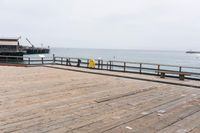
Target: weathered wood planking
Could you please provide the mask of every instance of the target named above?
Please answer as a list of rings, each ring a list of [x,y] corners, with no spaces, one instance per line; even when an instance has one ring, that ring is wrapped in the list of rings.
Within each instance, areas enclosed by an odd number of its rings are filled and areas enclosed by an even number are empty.
[[[52,69],[41,67],[36,67],[32,68],[3,68],[0,73],[3,74],[8,73],[4,76],[0,76],[0,103],[0,132],[5,133],[9,132],[22,133],[41,133],[50,132],[54,133],[71,132],[92,132],[150,132],[164,132],[189,131],[194,133],[199,131],[200,109],[200,91],[199,89],[148,82],[135,80],[81,73]]]

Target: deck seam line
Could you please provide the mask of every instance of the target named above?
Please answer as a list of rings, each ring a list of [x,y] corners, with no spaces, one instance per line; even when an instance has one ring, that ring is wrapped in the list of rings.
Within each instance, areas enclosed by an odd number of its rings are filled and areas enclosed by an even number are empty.
[[[170,124],[169,124],[161,129],[160,129],[155,132],[158,132],[167,128],[173,125],[182,120],[184,120],[184,119],[189,117],[199,112],[200,112],[200,108],[198,108],[198,110],[193,112],[190,114],[186,116],[178,118],[178,119]],[[199,105],[198,107],[200,107]]]

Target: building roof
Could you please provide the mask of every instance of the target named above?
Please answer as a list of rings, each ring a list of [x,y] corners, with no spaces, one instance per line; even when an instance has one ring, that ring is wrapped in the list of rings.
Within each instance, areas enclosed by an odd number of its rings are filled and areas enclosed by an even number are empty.
[[[20,38],[0,38],[0,45],[18,45],[19,39]]]

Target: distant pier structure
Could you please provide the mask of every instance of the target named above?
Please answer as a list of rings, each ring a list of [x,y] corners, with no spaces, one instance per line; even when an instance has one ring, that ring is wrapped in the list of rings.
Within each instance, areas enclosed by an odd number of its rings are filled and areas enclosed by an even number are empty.
[[[26,46],[20,45],[19,40],[22,37],[17,37],[19,38],[0,38],[0,55],[3,56],[23,56],[25,54],[43,54],[48,53],[50,52],[50,48],[48,47],[49,48],[36,47],[27,39],[26,39],[29,43],[30,44],[32,45],[30,46]]]
[[[19,39],[20,38],[0,38],[0,55],[7,56],[23,56],[24,53],[23,52],[20,48]]]

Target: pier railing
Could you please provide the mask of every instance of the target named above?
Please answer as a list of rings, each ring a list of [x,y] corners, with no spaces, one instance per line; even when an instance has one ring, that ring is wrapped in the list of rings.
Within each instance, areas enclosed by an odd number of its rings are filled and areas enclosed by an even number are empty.
[[[160,71],[182,72],[186,72],[192,74],[187,76],[186,77],[186,78],[200,80],[200,67],[179,66],[177,65],[157,64],[152,63],[134,62],[123,61],[109,60],[94,59],[96,63],[95,69],[98,70],[103,70],[120,72],[131,73],[135,73],[153,75],[160,75]],[[39,65],[52,64],[69,66],[73,67],[77,67],[88,68],[90,59],[84,58],[63,57],[54,56],[52,57],[24,57],[18,56],[20,57],[14,56],[0,56],[0,63],[3,64],[14,64],[33,65]],[[168,74],[165,76],[174,77],[178,77],[178,75],[172,74]]]
[[[151,63],[135,62],[122,61],[110,60],[105,60],[95,59],[96,65],[95,69],[100,70],[104,70],[121,72],[132,73],[146,74],[151,75],[160,75],[160,71],[182,72],[186,72],[191,74],[190,76],[186,76],[186,78],[191,79],[195,79],[200,80],[200,67],[179,66],[177,65],[158,64]],[[63,65],[77,67],[81,67],[88,68],[89,63],[89,59],[84,58],[60,57],[54,57],[54,63],[59,65]],[[166,76],[173,77],[178,77],[178,75],[173,74],[169,74]],[[80,60],[81,60],[81,62],[77,61]]]
[[[0,56],[0,64],[16,64],[31,65],[37,65],[52,64],[53,62],[53,57],[30,57],[14,56]]]

